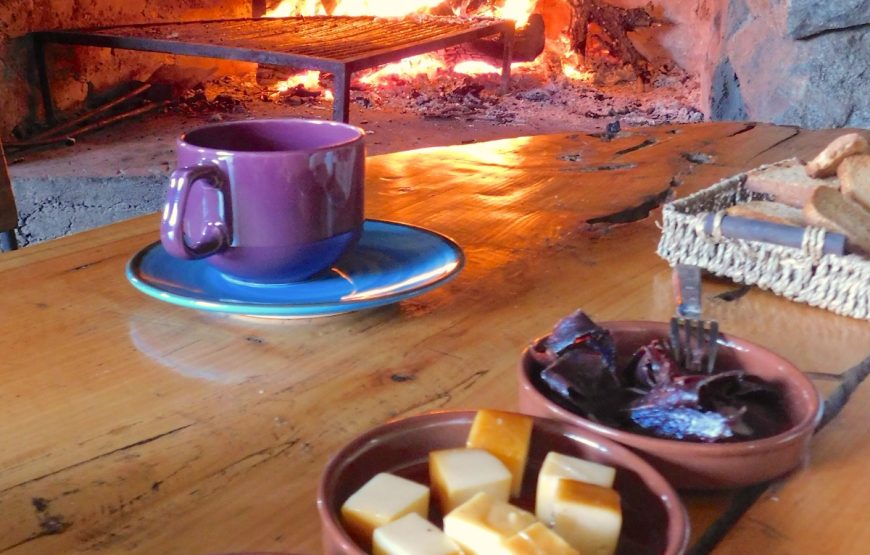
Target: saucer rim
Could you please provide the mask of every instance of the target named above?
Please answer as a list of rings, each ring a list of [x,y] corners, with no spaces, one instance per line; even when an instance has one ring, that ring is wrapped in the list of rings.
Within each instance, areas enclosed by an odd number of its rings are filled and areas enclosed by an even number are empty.
[[[261,303],[198,299],[164,290],[141,278],[137,268],[141,268],[141,259],[153,249],[159,248],[161,244],[159,240],[149,244],[138,250],[128,261],[125,267],[125,274],[129,282],[139,291],[153,298],[182,307],[212,312],[257,317],[269,317],[286,319],[330,316],[388,305],[423,294],[443,285],[457,276],[465,266],[466,260],[463,250],[455,240],[441,233],[421,226],[388,220],[366,218],[363,223],[363,234],[367,223],[375,223],[407,229],[433,236],[441,241],[453,254],[457,265],[448,272],[431,282],[403,291],[358,301],[340,301],[309,303]],[[233,282],[236,287],[245,287],[240,282]]]

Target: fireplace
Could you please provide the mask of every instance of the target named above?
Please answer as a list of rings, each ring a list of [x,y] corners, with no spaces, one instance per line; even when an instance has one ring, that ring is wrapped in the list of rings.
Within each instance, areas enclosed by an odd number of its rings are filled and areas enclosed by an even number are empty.
[[[699,109],[710,119],[748,119],[812,126],[866,126],[870,115],[865,91],[866,77],[860,70],[870,51],[867,26],[870,20],[865,0],[850,0],[823,6],[809,0],[773,3],[748,2],[744,0],[659,0],[649,4],[655,23],[628,32],[632,44],[643,57],[680,67],[700,82]],[[32,31],[125,24],[299,14],[358,14],[376,9],[377,1],[339,0],[151,0],[141,10],[115,0],[88,0],[67,6],[31,4],[28,10],[9,4],[0,7],[0,57],[5,85],[0,93],[0,133],[7,138],[13,130],[25,136],[43,115],[34,81],[33,51],[27,34]],[[166,61],[166,56],[116,50],[108,52],[85,48],[60,48],[49,52],[54,94],[60,111],[73,111],[127,79],[140,77]],[[585,65],[569,58],[563,44],[571,10],[591,3],[630,9],[649,5],[640,0],[417,0],[399,3],[384,1],[381,5],[408,8],[425,5],[431,13],[483,14],[524,19],[531,12],[543,15],[548,51],[539,58],[559,62],[568,78]],[[219,73],[239,72],[237,63],[190,59],[185,64],[215,66]]]
[[[513,22],[494,18],[400,17],[300,15],[294,17],[229,19],[104,27],[90,30],[46,31],[32,33],[46,120],[52,121],[54,117],[50,72],[45,53],[50,44],[79,45],[238,60],[256,63],[285,66],[294,70],[323,71],[332,75],[333,120],[348,122],[351,79],[355,71],[365,70],[411,57],[422,52],[437,50],[495,34],[499,35],[502,76],[502,92],[507,92],[514,31]]]
[[[453,17],[488,16],[516,18],[518,26],[509,94],[502,94],[499,53],[504,50],[496,35],[405,60],[400,64],[357,73],[348,90],[351,121],[370,129],[370,152],[569,130],[601,133],[621,127],[714,119],[749,119],[814,127],[867,126],[870,121],[864,66],[868,55],[868,17],[863,0],[848,0],[820,8],[811,0],[771,3],[742,0],[523,0],[424,1],[429,13]],[[327,71],[289,69],[282,65],[116,49],[48,44],[46,56],[58,121],[67,121],[94,106],[132,93],[161,68],[170,67],[192,82],[172,92],[168,106],[123,105],[127,111],[148,107],[152,116],[131,120],[131,129],[140,125],[142,140],[153,140],[163,116],[186,117],[185,126],[235,117],[291,115],[329,118],[333,109],[334,76]],[[44,132],[46,119],[34,62],[33,32],[134,24],[138,25],[290,15],[355,14],[356,0],[151,0],[141,9],[116,0],[83,0],[72,6],[0,6],[0,58],[5,84],[0,91],[0,133],[6,142],[25,141]],[[86,147],[9,152],[16,191],[28,229],[43,216],[55,223],[69,194],[71,173],[50,197],[59,212],[49,215],[42,184],[27,185],[31,161],[81,156]],[[153,187],[146,198],[111,202],[126,207],[115,219],[154,209],[171,164],[171,132],[159,139],[167,145],[152,156],[161,162],[135,183],[136,194]],[[91,191],[93,182],[134,173],[123,161],[138,154],[119,154],[104,145],[113,141],[91,134],[87,148],[102,149],[122,167],[83,179],[81,189]],[[612,7],[620,15],[624,37],[608,26],[604,16],[588,16],[579,27],[577,14],[594,5]],[[105,221],[65,222],[44,235],[26,232],[24,243],[80,229]],[[107,209],[90,201],[83,208],[103,215]],[[383,5],[410,7],[413,3],[382,1]]]
[[[523,107],[511,106],[508,90],[518,99],[550,105],[574,118],[619,120],[628,125],[699,121],[704,116],[698,108],[696,77],[673,60],[654,34],[641,39],[641,31],[674,25],[661,8],[621,6],[607,0],[415,0],[399,4],[386,0],[230,0],[209,11],[202,0],[188,0],[150,12],[126,14],[108,0],[88,0],[86,9],[67,14],[53,14],[47,23],[35,7],[23,23],[15,12],[6,14],[12,23],[42,27],[8,43],[9,58],[25,67],[6,89],[4,133],[9,149],[73,142],[76,135],[122,119],[181,104],[193,111],[201,107],[243,111],[248,94],[235,99],[232,85],[216,95],[213,91],[235,75],[247,75],[246,92],[254,80],[260,100],[296,105],[324,101],[332,104],[333,118],[348,121],[350,101],[369,108],[400,97],[414,101],[405,107],[428,119],[487,118],[502,124],[515,122]],[[209,94],[190,88],[210,78]],[[489,86],[500,72],[500,87]],[[84,105],[98,105],[95,111],[82,110]],[[111,24],[125,16],[123,25]],[[509,76],[516,71],[511,90]],[[123,106],[126,111],[108,109]]]

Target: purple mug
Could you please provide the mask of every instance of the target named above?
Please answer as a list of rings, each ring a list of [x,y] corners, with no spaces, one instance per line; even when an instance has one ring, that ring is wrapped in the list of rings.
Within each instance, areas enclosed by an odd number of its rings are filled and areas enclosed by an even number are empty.
[[[280,283],[304,280],[329,267],[358,240],[363,225],[364,171],[365,155],[364,132],[356,127],[337,122],[299,119],[273,119],[230,122],[202,127],[182,135],[177,142],[178,169],[173,172],[162,215],[161,242],[168,253],[182,259],[203,258],[226,275],[247,281],[269,283]]]

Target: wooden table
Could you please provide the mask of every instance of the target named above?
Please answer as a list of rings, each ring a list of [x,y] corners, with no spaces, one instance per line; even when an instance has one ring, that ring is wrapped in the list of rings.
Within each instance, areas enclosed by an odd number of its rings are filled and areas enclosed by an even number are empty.
[[[157,238],[157,216],[149,216],[0,255],[0,554],[94,553],[193,554],[245,550],[319,553],[319,525],[314,505],[316,482],[327,458],[352,437],[384,420],[441,408],[515,407],[515,367],[521,348],[571,310],[581,306],[597,319],[667,319],[673,311],[669,267],[653,253],[659,236],[654,217],[642,218],[665,194],[685,195],[737,171],[791,156],[810,156],[840,132],[733,123],[633,130],[609,141],[584,134],[532,137],[379,156],[368,162],[368,216],[420,224],[455,238],[469,259],[461,275],[443,288],[390,307],[322,319],[267,321],[202,313],[165,304],[142,295],[126,283],[122,268],[132,254]],[[765,553],[857,553],[869,543],[870,486],[864,477],[868,452],[868,386],[858,386],[870,367],[869,323],[841,317],[755,290],[731,302],[715,297],[735,284],[705,280],[706,310],[729,332],[750,338],[787,356],[813,377],[828,401],[829,424],[816,439],[808,467],[773,485],[734,492],[686,495],[694,552],[741,553],[762,548]]]

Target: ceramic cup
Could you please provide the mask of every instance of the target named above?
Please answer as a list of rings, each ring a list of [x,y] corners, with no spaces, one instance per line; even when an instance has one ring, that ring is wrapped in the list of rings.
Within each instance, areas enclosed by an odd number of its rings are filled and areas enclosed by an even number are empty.
[[[241,120],[202,127],[182,135],[177,142],[177,168],[172,175],[161,222],[161,241],[167,252],[181,259],[205,259],[228,277],[251,282],[284,283],[303,280],[329,267],[358,240],[364,220],[363,201],[365,150],[363,130],[338,122],[298,119]]]

